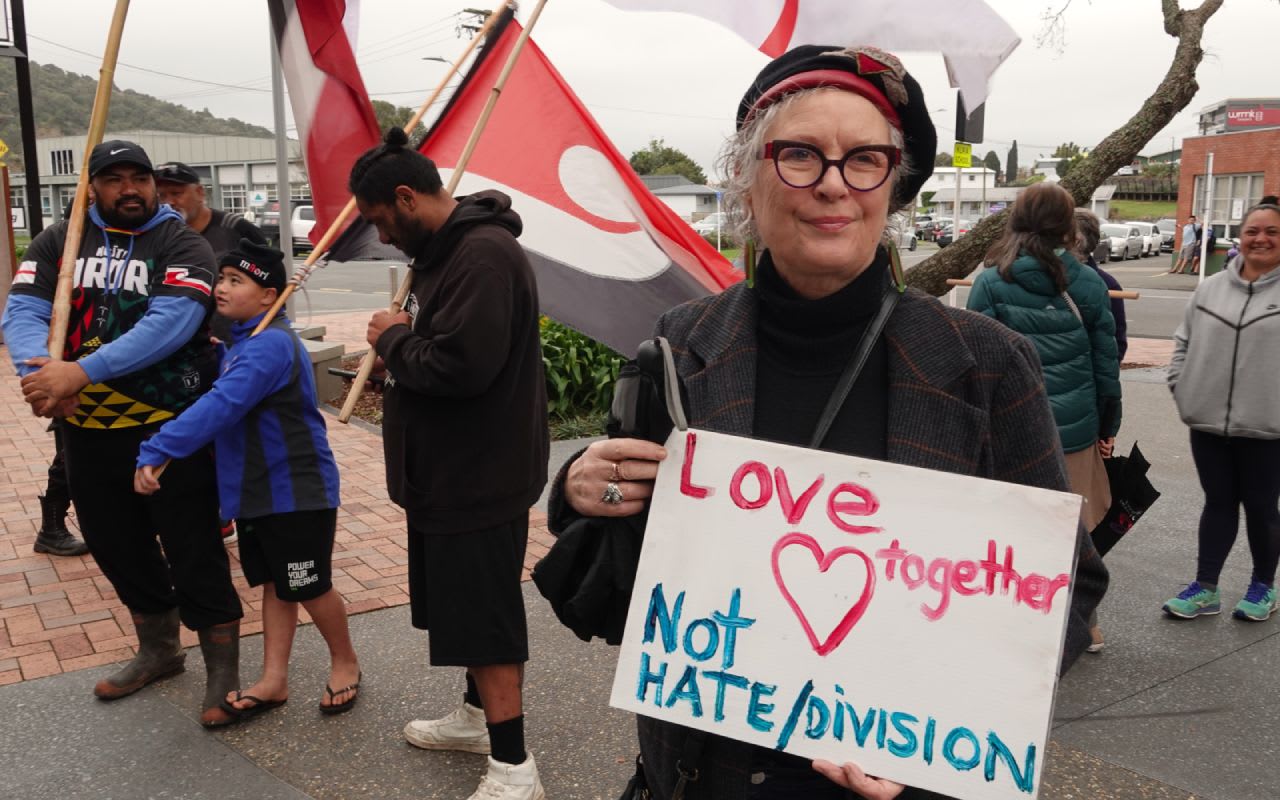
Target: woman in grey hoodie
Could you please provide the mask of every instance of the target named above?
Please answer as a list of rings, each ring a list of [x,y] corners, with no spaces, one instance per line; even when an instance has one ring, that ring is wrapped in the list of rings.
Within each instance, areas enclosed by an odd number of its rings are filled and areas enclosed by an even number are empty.
[[[1199,526],[1197,579],[1163,606],[1174,617],[1189,618],[1221,611],[1218,577],[1237,535],[1239,506],[1244,505],[1253,569],[1249,587],[1233,611],[1237,619],[1266,621],[1276,606],[1275,577],[1280,551],[1280,407],[1275,398],[1280,397],[1280,206],[1272,203],[1250,208],[1242,225],[1240,253],[1222,272],[1204,280],[1194,294],[1175,337],[1175,349],[1167,378],[1181,417],[1191,429],[1191,449],[1206,499]]]

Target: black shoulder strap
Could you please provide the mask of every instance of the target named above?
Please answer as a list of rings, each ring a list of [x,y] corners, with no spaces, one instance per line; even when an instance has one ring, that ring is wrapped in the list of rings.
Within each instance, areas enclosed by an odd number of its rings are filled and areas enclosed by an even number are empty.
[[[823,411],[809,444],[810,448],[818,449],[825,439],[833,423],[861,372],[872,349],[884,328],[901,295],[896,287],[890,286],[886,291],[879,310],[864,332],[852,358],[837,383]]]
[[[683,800],[686,784],[691,781],[697,781],[699,777],[698,764],[705,741],[708,734],[700,730],[690,730],[685,740],[677,766],[678,779],[671,796],[671,800]]]

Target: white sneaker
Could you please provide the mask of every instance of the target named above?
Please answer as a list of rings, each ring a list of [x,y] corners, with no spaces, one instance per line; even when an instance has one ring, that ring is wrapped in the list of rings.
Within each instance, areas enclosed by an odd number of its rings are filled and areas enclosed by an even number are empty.
[[[488,772],[482,779],[476,791],[467,800],[545,800],[545,795],[533,757],[530,754],[522,764],[514,765],[496,761],[492,757],[488,757]]]
[[[433,750],[452,750],[483,754],[490,754],[490,739],[483,710],[465,703],[444,717],[436,720],[415,720],[406,724],[403,732],[406,740],[416,747]]]

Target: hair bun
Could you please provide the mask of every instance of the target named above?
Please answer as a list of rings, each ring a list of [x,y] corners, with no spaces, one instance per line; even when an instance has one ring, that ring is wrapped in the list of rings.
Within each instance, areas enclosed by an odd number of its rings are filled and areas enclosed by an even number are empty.
[[[383,139],[384,144],[389,148],[403,148],[407,146],[409,142],[408,136],[403,129],[397,126],[391,126],[385,133]]]

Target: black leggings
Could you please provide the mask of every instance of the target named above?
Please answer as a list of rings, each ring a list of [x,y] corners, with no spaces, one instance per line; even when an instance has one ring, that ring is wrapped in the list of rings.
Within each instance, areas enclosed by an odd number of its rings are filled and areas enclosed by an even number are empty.
[[[1227,437],[1193,430],[1190,435],[1192,452],[1205,499],[1199,527],[1199,550],[1197,582],[1217,584],[1223,565],[1237,538],[1240,505],[1244,506],[1248,541],[1253,561],[1252,580],[1269,585],[1274,583],[1280,551],[1280,441],[1239,437]]]

